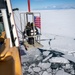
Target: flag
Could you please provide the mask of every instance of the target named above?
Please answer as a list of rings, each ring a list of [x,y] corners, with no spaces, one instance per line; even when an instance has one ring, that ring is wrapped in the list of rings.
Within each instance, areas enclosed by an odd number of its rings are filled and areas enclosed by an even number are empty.
[[[34,16],[34,23],[36,27],[41,28],[41,21],[39,16]]]

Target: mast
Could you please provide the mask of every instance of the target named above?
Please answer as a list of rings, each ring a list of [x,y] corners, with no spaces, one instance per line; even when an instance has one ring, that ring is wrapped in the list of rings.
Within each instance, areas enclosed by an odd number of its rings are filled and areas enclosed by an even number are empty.
[[[30,0],[28,0],[28,12],[32,11],[30,9]]]
[[[14,17],[14,15],[12,9],[11,3],[10,0],[6,0],[8,11],[9,15],[10,19],[9,17],[11,25],[11,30],[9,30],[13,32],[12,33],[14,39],[12,40],[14,44],[15,43],[14,45],[17,47],[19,46],[19,42],[18,35],[16,28]],[[11,38],[12,38],[12,37],[11,36]]]

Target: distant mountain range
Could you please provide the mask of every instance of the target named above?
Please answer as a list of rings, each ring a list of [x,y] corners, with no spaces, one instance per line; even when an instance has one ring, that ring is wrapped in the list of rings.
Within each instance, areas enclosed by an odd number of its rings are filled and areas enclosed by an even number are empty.
[[[57,9],[55,10],[64,9],[75,9],[75,5],[52,5],[48,6],[42,8],[38,8],[34,10],[48,10]]]

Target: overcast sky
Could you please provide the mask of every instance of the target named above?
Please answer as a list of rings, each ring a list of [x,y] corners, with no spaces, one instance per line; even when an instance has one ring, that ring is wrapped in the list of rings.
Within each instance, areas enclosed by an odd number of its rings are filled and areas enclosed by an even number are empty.
[[[37,10],[42,9],[40,10],[45,9],[56,9],[69,8],[75,8],[75,0],[30,0],[31,4],[31,10]],[[20,10],[24,10],[27,11],[28,10],[27,5],[27,0],[11,0],[13,8],[14,8],[18,7]]]

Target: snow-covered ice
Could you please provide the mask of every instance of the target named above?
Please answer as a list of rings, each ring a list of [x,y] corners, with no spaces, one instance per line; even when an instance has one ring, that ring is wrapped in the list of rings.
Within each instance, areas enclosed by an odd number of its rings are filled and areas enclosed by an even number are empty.
[[[49,60],[50,62],[61,63],[67,63],[68,65],[69,61],[67,59],[60,57],[54,57]]]
[[[49,40],[43,41],[41,41],[41,43],[44,47],[41,49],[47,49],[47,50],[51,49],[59,51],[64,53],[68,55],[73,55],[71,56],[75,57],[75,9],[69,9],[65,10],[40,10],[39,11],[41,14],[41,30],[42,34],[41,39],[47,39]],[[52,75],[51,71],[52,73],[52,71],[50,67],[51,65],[50,61],[51,61],[49,54],[50,53],[49,51],[43,52],[43,54],[41,57],[41,52],[39,50],[35,49],[33,50],[25,52],[28,54],[26,56],[22,56],[22,64],[24,65],[23,67],[23,71],[24,75]],[[66,72],[62,69],[61,70],[57,70],[56,74],[54,75],[72,75]],[[60,62],[66,61],[64,62],[68,62],[67,57],[64,61],[64,58],[57,58],[57,60],[56,59],[54,60],[53,58],[53,61],[57,61],[58,60],[58,61],[62,59],[62,61]],[[16,21],[18,24],[17,23],[18,27],[16,28],[19,28],[21,30],[20,24],[21,23],[17,22],[17,18]],[[22,39],[22,37],[20,33],[19,34],[20,39]],[[33,12],[38,12],[38,10],[36,11]],[[51,42],[49,39],[52,39]],[[50,41],[50,45],[49,46],[49,41]],[[45,61],[43,62],[40,61]],[[23,27],[24,29],[24,26]],[[44,57],[46,58],[43,58]],[[71,57],[70,58],[71,60]]]
[[[44,56],[48,56],[50,52],[51,51],[44,51],[43,54]]]

